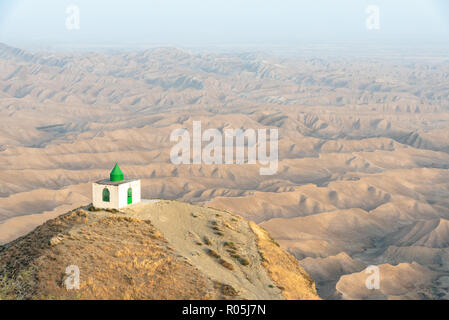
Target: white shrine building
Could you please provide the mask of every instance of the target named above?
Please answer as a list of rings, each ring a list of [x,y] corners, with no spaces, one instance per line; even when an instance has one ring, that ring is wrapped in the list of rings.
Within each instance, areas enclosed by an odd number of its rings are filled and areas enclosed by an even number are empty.
[[[95,208],[110,209],[116,209],[118,210],[129,205],[141,202],[141,185],[140,180],[137,179],[125,180],[123,173],[117,163],[110,174],[110,179],[106,179],[95,182],[92,185],[92,203]]]

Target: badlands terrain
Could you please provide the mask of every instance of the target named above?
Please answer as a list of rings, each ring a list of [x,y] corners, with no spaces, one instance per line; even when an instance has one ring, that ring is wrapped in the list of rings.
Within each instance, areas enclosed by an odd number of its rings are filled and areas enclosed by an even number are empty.
[[[418,54],[411,53],[341,54],[307,54],[302,51],[282,55],[256,51],[195,51],[172,48],[156,48],[138,51],[34,52],[0,45],[0,243],[7,243],[29,232],[47,220],[91,202],[91,182],[105,178],[117,161],[127,177],[142,178],[142,197],[180,200],[228,211],[259,224],[286,250],[291,253],[314,280],[320,297],[330,299],[449,299],[449,52]],[[195,120],[201,121],[203,128],[279,129],[279,164],[277,174],[261,177],[258,165],[175,165],[170,162],[170,133],[177,128],[190,128]],[[380,270],[380,289],[367,290],[365,267],[376,264]]]

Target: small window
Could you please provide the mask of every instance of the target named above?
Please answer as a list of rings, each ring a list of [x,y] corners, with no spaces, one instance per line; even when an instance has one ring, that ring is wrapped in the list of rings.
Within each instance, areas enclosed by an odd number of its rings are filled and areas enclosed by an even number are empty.
[[[132,188],[129,188],[128,191],[128,199],[127,203],[130,204],[132,204]]]
[[[106,188],[104,188],[103,193],[103,202],[110,202],[110,193],[108,189]]]

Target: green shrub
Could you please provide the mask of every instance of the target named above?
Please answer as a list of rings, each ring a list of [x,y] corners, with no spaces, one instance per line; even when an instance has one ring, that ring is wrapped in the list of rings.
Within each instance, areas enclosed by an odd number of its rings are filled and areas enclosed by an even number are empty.
[[[212,244],[210,240],[207,236],[204,236],[203,239],[204,244],[209,245],[211,245]]]
[[[240,265],[241,264],[245,266],[249,265],[249,263],[250,263],[248,259],[246,258],[240,257],[242,258],[239,258]]]
[[[211,249],[206,249],[206,253],[210,256],[214,258],[221,258],[221,256],[215,251]]]

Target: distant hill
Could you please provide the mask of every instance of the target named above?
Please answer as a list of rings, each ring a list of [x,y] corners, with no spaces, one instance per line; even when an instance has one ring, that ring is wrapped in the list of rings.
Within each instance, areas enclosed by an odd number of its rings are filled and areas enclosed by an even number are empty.
[[[160,201],[155,203],[137,204],[120,212],[97,210],[91,207],[79,208],[48,221],[23,237],[0,247],[0,299],[319,299],[312,278],[304,271],[295,258],[282,250],[266,231],[234,214],[175,201]],[[80,286],[78,290],[67,290],[65,286],[66,268],[71,265],[78,266],[80,273]]]

